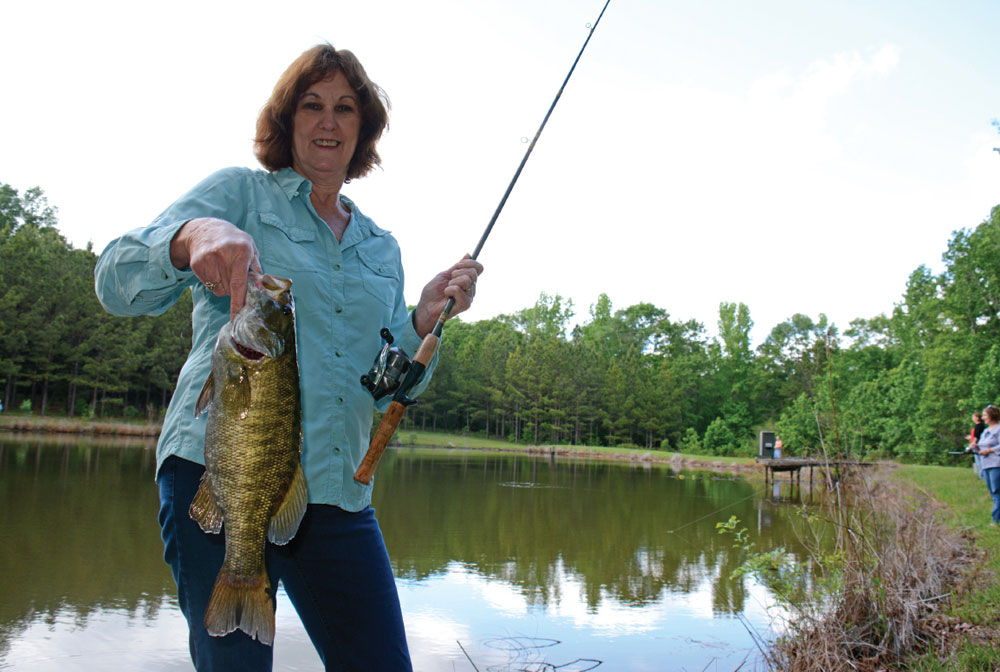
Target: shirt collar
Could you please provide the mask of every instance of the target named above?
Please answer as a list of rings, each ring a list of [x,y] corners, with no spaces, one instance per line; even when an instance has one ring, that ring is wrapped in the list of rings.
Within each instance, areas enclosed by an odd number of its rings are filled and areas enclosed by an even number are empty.
[[[389,231],[382,229],[360,211],[351,199],[341,194],[340,199],[351,212],[351,221],[345,232],[341,245],[346,247],[370,236],[382,236],[387,235]],[[306,199],[311,192],[311,182],[299,174],[290,167],[285,167],[273,173],[274,178],[287,197],[290,201],[298,195]]]
[[[373,236],[384,236],[389,232],[380,228],[368,217],[364,215],[351,199],[341,194],[340,198],[342,202],[351,212],[351,218],[350,223],[345,232],[341,245],[345,247],[355,244],[366,238]]]
[[[303,189],[303,184],[307,185],[304,194],[310,193],[311,189],[311,183],[305,178],[297,173],[290,166],[279,170],[273,173],[274,178],[289,200],[292,200]]]

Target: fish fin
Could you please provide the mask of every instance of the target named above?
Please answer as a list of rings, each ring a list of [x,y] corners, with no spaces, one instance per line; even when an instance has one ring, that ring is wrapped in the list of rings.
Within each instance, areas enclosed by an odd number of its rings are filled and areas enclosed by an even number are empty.
[[[198,523],[202,530],[207,533],[217,534],[221,532],[223,521],[223,513],[213,492],[206,472],[202,477],[199,488],[194,497],[189,508],[189,516]]]
[[[262,644],[273,645],[275,630],[275,616],[268,577],[264,569],[255,577],[242,578],[235,575],[224,565],[217,578],[204,617],[204,624],[209,634],[218,637],[224,636],[238,629],[242,630],[252,638],[257,638]]]
[[[205,412],[210,406],[213,400],[215,387],[214,374],[211,372],[206,380],[197,400],[195,407],[194,414],[196,418]]]
[[[291,484],[282,504],[271,520],[268,531],[268,539],[273,543],[280,545],[287,544],[294,536],[299,526],[307,507],[308,498],[306,481],[301,464],[298,464]]]

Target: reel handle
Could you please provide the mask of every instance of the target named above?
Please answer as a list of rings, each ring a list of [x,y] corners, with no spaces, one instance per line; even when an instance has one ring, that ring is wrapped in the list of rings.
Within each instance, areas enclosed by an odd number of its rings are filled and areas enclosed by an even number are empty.
[[[392,401],[384,415],[376,432],[372,439],[369,449],[354,475],[354,480],[364,485],[370,485],[376,467],[405,411],[405,405],[396,401]]]

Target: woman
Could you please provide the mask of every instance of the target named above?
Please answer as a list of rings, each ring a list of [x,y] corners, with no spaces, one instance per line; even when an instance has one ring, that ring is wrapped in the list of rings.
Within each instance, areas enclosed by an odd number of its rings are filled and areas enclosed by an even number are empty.
[[[286,547],[268,545],[267,564],[272,586],[280,579],[328,670],[407,670],[411,669],[397,592],[382,537],[371,506],[371,490],[351,478],[367,447],[373,408],[373,397],[357,381],[369,368],[381,344],[380,328],[388,326],[403,349],[413,354],[450,297],[456,299],[452,316],[470,308],[481,265],[466,257],[428,282],[414,311],[406,312],[400,254],[396,241],[339,192],[343,184],[364,175],[381,162],[375,146],[388,121],[384,96],[351,52],[320,44],[300,55],[283,74],[258,118],[255,154],[267,171],[231,168],[213,174],[173,204],[149,226],[129,232],[106,247],[95,270],[97,294],[107,310],[120,315],[161,314],[190,286],[194,298],[192,347],[169,406],[157,450],[157,479],[161,501],[159,516],[167,561],[178,584],[179,604],[188,621],[190,652],[198,670],[270,670],[272,649],[238,631],[224,637],[209,637],[201,620],[223,556],[222,538],[202,532],[187,513],[202,473],[205,417],[194,418],[193,407],[210,369],[210,355],[218,330],[244,303],[248,268],[292,279],[296,305],[296,323],[303,415],[302,461],[308,485],[309,507],[296,535]],[[427,385],[433,362],[414,394]]]
[[[976,411],[972,416],[974,426],[972,431],[969,436],[970,442],[967,452],[972,452],[974,455],[973,469],[979,476],[985,478],[982,469],[981,462],[981,458],[978,452],[977,444],[983,432],[986,428],[986,424],[982,421],[982,414]]]
[[[982,459],[982,473],[993,501],[992,520],[992,525],[1000,525],[1000,409],[993,405],[989,405],[984,409],[983,414],[987,427],[983,432],[978,442],[979,454]]]

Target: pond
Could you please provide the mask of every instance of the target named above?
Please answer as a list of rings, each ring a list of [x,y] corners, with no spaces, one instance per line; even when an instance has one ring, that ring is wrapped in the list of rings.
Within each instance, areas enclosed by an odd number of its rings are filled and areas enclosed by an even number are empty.
[[[778,623],[771,594],[752,579],[729,577],[741,560],[729,537],[717,534],[715,524],[736,515],[763,549],[782,544],[804,559],[793,532],[795,514],[785,492],[764,492],[758,484],[709,473],[674,473],[669,467],[449,450],[404,448],[388,451],[378,470],[374,502],[395,570],[415,670],[421,672],[639,670],[755,670],[759,656],[750,628],[764,638],[773,638]],[[95,442],[90,439],[46,439],[28,435],[0,435],[0,669],[45,671],[189,670],[186,625],[177,605],[172,578],[161,557],[153,444]],[[274,670],[321,670],[320,662],[283,591],[279,588]]]

